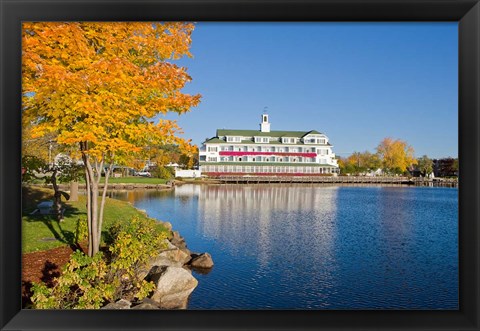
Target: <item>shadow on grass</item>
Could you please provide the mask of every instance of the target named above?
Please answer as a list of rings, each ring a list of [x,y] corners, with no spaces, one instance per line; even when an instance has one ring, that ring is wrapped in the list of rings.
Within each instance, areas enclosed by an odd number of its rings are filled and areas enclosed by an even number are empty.
[[[80,248],[77,242],[83,238],[79,238],[79,224],[80,218],[76,223],[74,231],[69,230],[64,228],[64,222],[59,222],[55,214],[50,214],[46,215],[37,213],[32,215],[33,214],[26,214],[25,211],[23,215],[26,219],[26,222],[42,222],[49,230],[57,241],[61,242],[70,246],[73,251]],[[64,214],[64,218],[71,218],[74,216],[86,215],[86,213],[79,210],[79,209],[67,204],[64,204],[65,209]],[[50,238],[45,238],[46,241]]]

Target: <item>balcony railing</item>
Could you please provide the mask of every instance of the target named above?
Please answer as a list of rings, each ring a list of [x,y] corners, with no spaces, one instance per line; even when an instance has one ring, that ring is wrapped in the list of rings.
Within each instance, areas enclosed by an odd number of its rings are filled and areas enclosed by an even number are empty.
[[[258,156],[263,155],[284,156],[297,156],[302,157],[315,158],[317,155],[317,153],[309,153],[287,152],[278,152],[258,151],[220,151],[219,154],[221,156]]]

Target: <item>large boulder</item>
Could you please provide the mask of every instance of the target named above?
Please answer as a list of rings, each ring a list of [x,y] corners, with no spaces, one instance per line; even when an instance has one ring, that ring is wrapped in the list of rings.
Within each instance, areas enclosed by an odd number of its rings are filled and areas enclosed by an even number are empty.
[[[130,309],[131,305],[132,305],[130,301],[123,299],[121,299],[116,302],[107,304],[107,305],[101,308],[102,309]]]
[[[180,267],[187,263],[191,258],[189,254],[188,254],[171,243],[170,241],[166,240],[167,248],[163,250],[155,257],[150,261],[150,266],[173,266]]]
[[[198,284],[198,281],[192,276],[191,272],[181,267],[170,266],[164,267],[153,267],[148,278],[155,283],[156,289],[151,298],[159,304],[160,308],[169,309],[186,309],[189,297]]]
[[[195,268],[203,268],[205,269],[212,268],[214,264],[211,255],[208,253],[203,253],[199,255],[198,256],[192,255],[192,260],[190,261],[190,265]]]
[[[141,279],[145,278],[149,273],[152,268],[158,266],[170,266],[181,267],[187,263],[191,260],[190,251],[187,249],[181,249],[175,246],[169,241],[165,239],[166,248],[160,251],[158,255],[150,259],[150,261],[144,267],[139,270],[137,275]]]

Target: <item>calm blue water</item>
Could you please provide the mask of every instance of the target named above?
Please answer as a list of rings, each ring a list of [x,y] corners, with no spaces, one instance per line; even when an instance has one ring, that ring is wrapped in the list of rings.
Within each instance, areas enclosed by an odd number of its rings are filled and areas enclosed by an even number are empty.
[[[191,251],[212,253],[215,265],[208,275],[194,274],[200,283],[190,298],[189,309],[458,309],[458,189],[446,188],[314,186],[306,185],[183,185],[172,191],[115,192],[113,197],[130,201],[138,208],[146,210],[151,217],[170,222],[185,238]]]

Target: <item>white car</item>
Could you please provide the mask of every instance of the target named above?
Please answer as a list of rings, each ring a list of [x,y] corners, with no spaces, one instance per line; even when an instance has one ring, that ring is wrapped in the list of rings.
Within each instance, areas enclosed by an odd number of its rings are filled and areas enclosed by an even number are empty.
[[[150,172],[146,171],[140,171],[142,172],[137,172],[136,175],[139,176],[147,177],[151,177],[151,176]]]

